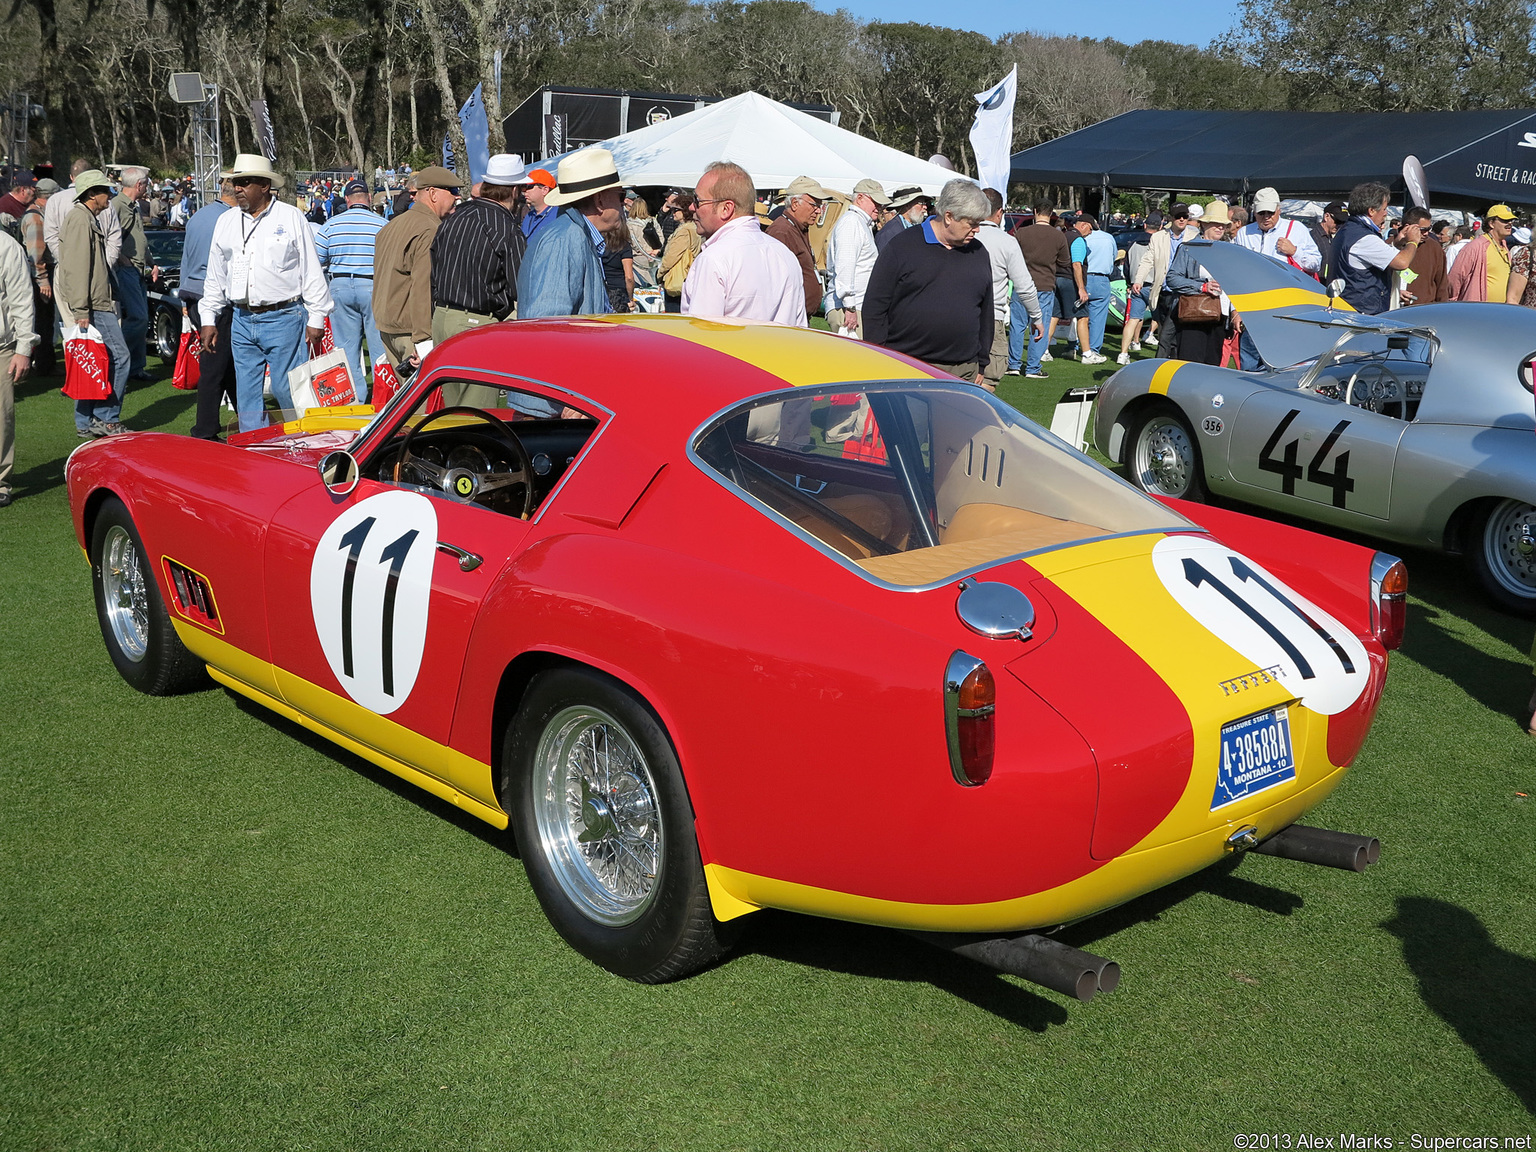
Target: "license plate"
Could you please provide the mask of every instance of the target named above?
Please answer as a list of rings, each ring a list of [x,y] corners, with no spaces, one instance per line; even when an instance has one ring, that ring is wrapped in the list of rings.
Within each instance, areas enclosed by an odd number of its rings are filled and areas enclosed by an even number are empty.
[[[1230,723],[1222,727],[1220,761],[1211,810],[1215,811],[1269,788],[1295,778],[1296,772],[1287,708],[1281,707]]]

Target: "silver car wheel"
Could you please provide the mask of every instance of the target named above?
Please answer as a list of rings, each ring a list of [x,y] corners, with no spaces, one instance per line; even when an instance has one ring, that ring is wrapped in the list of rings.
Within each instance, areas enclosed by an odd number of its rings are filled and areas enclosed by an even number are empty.
[[[1493,509],[1486,522],[1481,545],[1489,575],[1505,590],[1523,600],[1536,599],[1536,507],[1518,500],[1506,499]]]
[[[655,899],[664,836],[655,782],[639,746],[620,722],[598,708],[582,705],[565,708],[550,720],[539,741],[534,760],[533,809],[542,852],[563,892],[584,915],[604,926],[620,927],[637,921]]]
[[[143,660],[148,650],[149,628],[149,600],[145,582],[146,576],[139,551],[130,533],[120,525],[113,525],[107,532],[101,557],[103,587],[107,618],[114,637],[123,656],[136,663]]]
[[[1142,425],[1133,448],[1132,461],[1133,480],[1148,493],[1178,498],[1184,497],[1194,485],[1198,466],[1196,450],[1187,427],[1176,417],[1161,415],[1154,416]]]

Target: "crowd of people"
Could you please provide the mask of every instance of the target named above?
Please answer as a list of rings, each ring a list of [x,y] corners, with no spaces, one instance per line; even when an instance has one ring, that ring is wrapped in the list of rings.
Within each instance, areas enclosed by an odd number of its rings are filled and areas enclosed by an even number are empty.
[[[1386,186],[1362,183],[1312,225],[1284,218],[1276,191],[1262,188],[1248,205],[1175,203],[1111,234],[1091,212],[1061,215],[1043,199],[1008,233],[1002,194],[957,177],[934,196],[915,186],[889,189],[867,178],[842,195],[803,175],[769,199],[738,164],[711,163],[692,189],[638,191],[626,186],[608,150],[590,147],[563,159],[554,173],[499,153],[472,187],[443,166],[397,174],[404,185],[391,197],[385,173],[305,185],[307,211],[279,197],[284,180],[264,156],[242,154],[222,177],[219,198],[188,216],[178,292],[202,345],[195,437],[219,439],[224,403],[234,408],[242,431],[265,423],[265,393],[290,410],[289,372],[318,353],[328,326],[363,403],[378,372],[407,377],[435,345],[458,333],[510,319],[647,310],[805,325],[820,314],[833,331],[889,348],[993,391],[1008,372],[1045,380],[1058,327],[1082,363],[1103,364],[1114,277],[1127,281],[1119,364],[1141,350],[1203,362],[1262,366],[1242,319],[1190,240],[1235,243],[1341,289],[1342,298],[1363,314],[1438,300],[1501,300],[1536,307],[1529,241],[1509,207],[1495,204],[1473,229],[1455,229],[1414,208],[1389,227]],[[143,168],[125,167],[113,178],[81,161],[72,168],[70,186],[19,172],[0,202],[0,359],[8,355],[0,397],[0,505],[8,504],[13,445],[12,387],[30,371],[54,372],[55,330],[95,329],[109,354],[111,395],[76,403],[75,424],[82,439],[122,434],[121,403],[129,380],[146,378],[147,286],[155,277],[144,232],[167,197]],[[475,404],[484,399],[465,393],[446,402]]]

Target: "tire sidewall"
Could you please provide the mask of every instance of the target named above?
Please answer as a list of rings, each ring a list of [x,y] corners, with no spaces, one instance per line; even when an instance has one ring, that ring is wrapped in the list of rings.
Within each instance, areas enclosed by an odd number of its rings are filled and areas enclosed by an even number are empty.
[[[1190,483],[1184,493],[1174,498],[1198,502],[1205,501],[1206,491],[1202,450],[1193,429],[1181,410],[1170,403],[1160,403],[1147,406],[1138,413],[1128,434],[1125,470],[1127,477],[1135,487],[1151,495],[1172,495],[1152,493],[1144,484],[1136,465],[1139,444],[1149,424],[1161,417],[1175,421],[1182,429],[1190,444],[1193,454],[1193,463]]]
[[[160,694],[164,689],[163,679],[170,646],[181,642],[174,634],[161,593],[154,568],[131,516],[124,504],[112,497],[100,509],[93,524],[91,549],[94,599],[103,640],[113,664],[124,680],[137,690],[150,694]],[[141,660],[134,661],[123,652],[110,624],[107,610],[104,581],[105,540],[112,527],[121,527],[126,531],[136,550],[143,569],[148,603],[148,631],[145,654]]]
[[[1536,618],[1536,596],[1522,597],[1507,588],[1493,573],[1487,554],[1489,533],[1494,519],[1509,501],[1501,499],[1490,504],[1477,520],[1474,531],[1465,552],[1469,568],[1486,596],[1498,607],[1508,613],[1526,618]]]
[[[693,920],[699,899],[707,897],[695,836],[693,814],[672,744],[650,710],[626,687],[606,677],[572,668],[544,673],[531,684],[519,714],[509,728],[503,761],[503,797],[507,799],[519,850],[533,890],[552,925],[573,948],[609,972],[641,981],[659,970],[675,955]],[[626,926],[612,927],[594,922],[576,907],[563,890],[543,850],[532,803],[536,750],[549,722],[566,707],[583,704],[597,707],[622,725],[646,759],[653,780],[663,832],[663,846],[655,897],[640,917]]]

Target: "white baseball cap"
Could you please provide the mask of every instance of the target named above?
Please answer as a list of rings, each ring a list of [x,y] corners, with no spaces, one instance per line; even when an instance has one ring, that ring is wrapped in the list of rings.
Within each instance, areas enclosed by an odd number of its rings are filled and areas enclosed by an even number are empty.
[[[1280,205],[1280,196],[1274,188],[1267,187],[1259,189],[1255,195],[1253,206],[1255,213],[1262,212],[1278,212]]]

